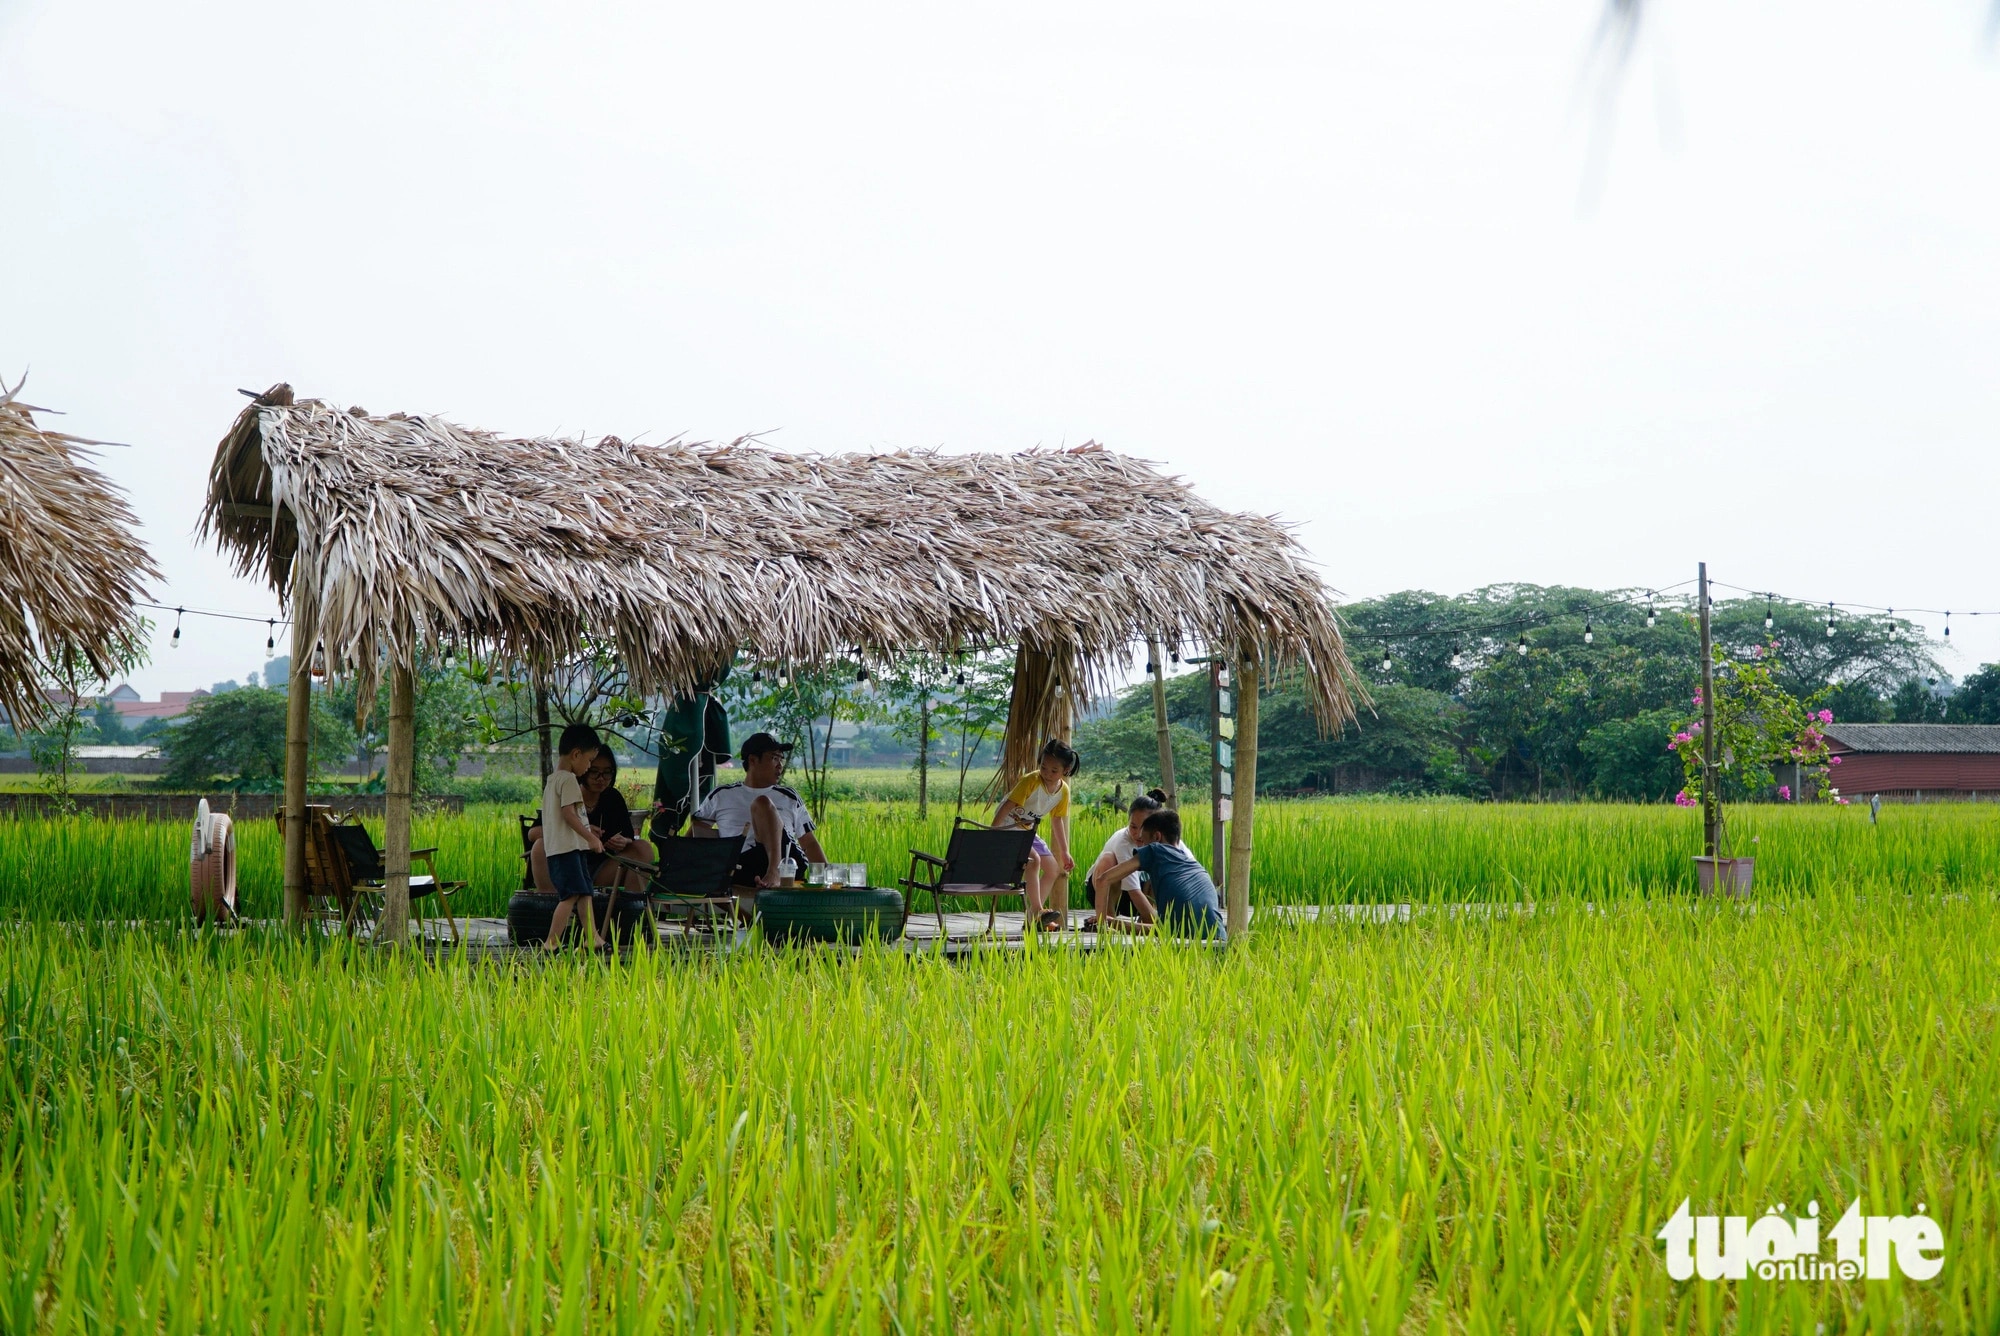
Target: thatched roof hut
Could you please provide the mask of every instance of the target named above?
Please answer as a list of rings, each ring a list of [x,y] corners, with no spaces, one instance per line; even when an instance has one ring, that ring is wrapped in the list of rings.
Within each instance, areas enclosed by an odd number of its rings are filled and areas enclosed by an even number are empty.
[[[1255,785],[1256,681],[1269,669],[1301,671],[1327,725],[1352,717],[1354,680],[1326,591],[1293,538],[1271,518],[1223,512],[1144,464],[1095,446],[1007,455],[917,452],[835,455],[778,453],[746,438],[726,445],[502,437],[422,415],[379,416],[305,399],[279,384],[244,408],[217,449],[201,529],[291,603],[295,657],[287,765],[286,907],[295,919],[305,907],[304,805],[309,701],[301,657],[323,643],[329,670],[357,676],[366,699],[385,663],[390,681],[385,839],[386,909],[376,934],[397,941],[406,933],[415,654],[452,643],[545,667],[571,656],[587,636],[614,643],[639,690],[692,691],[745,650],[766,663],[811,664],[839,655],[1018,647],[1003,763],[1012,773],[1026,767],[1040,738],[1067,731],[1073,713],[1137,643],[1154,636],[1237,664],[1240,730],[1227,888],[1231,931],[1245,923]]]
[[[905,451],[833,455],[775,452],[756,443],[638,445],[618,439],[511,439],[422,415],[378,416],[303,399],[279,385],[241,412],[216,453],[202,529],[282,595],[312,600],[332,670],[372,678],[381,659],[446,642],[488,647],[531,664],[568,656],[587,633],[616,642],[641,689],[674,691],[700,681],[743,649],[768,662],[812,663],[859,648],[867,655],[1019,644],[1087,690],[1151,633],[1185,646],[1253,647],[1267,667],[1302,669],[1328,724],[1351,716],[1350,671],[1326,590],[1291,534],[1269,517],[1223,512],[1141,462],[1096,446],[1003,455]]]
[[[0,706],[14,722],[32,724],[46,717],[48,703],[42,689],[44,667],[80,652],[99,676],[117,672],[119,652],[134,629],[133,602],[144,597],[143,581],[159,574],[133,531],[137,519],[110,480],[85,461],[91,442],[38,426],[33,414],[46,411],[19,401],[19,385],[10,391],[0,384]]]

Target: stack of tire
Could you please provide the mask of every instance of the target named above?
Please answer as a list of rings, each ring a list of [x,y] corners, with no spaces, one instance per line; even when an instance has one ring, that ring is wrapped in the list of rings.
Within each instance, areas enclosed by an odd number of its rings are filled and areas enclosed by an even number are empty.
[[[899,940],[904,930],[906,913],[904,897],[897,891],[884,888],[854,888],[846,889],[771,889],[758,892],[756,904],[767,942],[833,942],[856,945],[871,939],[887,943]]]
[[[510,941],[518,946],[545,940],[559,899],[555,895],[522,889],[509,899],[507,918]],[[599,889],[592,896],[593,915],[601,936],[608,935],[622,947],[644,939],[644,901],[628,895],[621,895],[614,915],[608,890]],[[583,939],[583,926],[580,914],[574,916],[562,939],[567,944],[580,944]]]

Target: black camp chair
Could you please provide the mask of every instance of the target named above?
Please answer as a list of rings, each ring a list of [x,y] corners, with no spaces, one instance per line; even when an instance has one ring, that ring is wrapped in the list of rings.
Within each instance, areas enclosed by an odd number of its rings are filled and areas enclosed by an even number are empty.
[[[659,858],[655,865],[614,856],[615,861],[647,875],[647,913],[657,918],[662,908],[685,907],[688,926],[693,928],[698,911],[708,910],[710,929],[715,928],[719,914],[733,916],[736,903],[732,886],[733,872],[741,850],[740,840],[655,834],[650,838]]]
[[[1024,894],[1025,870],[1032,853],[1035,830],[994,829],[960,816],[956,819],[945,857],[941,858],[912,849],[910,875],[900,883],[906,891],[924,890],[932,895],[941,937],[946,935],[944,903],[946,897],[987,898],[989,902],[988,934],[993,933],[999,897]]]
[[[376,898],[378,916],[387,878],[383,858],[365,827],[356,820],[331,824],[330,831],[343,856],[355,889]],[[441,902],[454,943],[460,939],[449,897],[468,883],[461,881],[440,881],[436,875],[434,863],[437,848],[411,849],[412,874],[409,878],[409,898],[412,909],[421,914],[424,899],[435,893]],[[416,874],[413,867],[421,862],[425,869],[425,874]]]

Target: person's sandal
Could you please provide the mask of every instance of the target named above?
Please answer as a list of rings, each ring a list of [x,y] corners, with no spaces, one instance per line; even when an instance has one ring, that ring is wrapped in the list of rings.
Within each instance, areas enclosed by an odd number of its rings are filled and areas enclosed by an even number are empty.
[[[1038,918],[1038,930],[1046,932],[1061,932],[1067,928],[1067,916],[1055,910],[1044,910]]]

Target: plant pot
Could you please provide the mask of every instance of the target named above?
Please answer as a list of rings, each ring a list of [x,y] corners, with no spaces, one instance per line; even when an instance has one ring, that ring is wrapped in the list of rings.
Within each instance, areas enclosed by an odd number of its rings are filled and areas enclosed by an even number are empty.
[[[559,899],[553,895],[526,890],[515,892],[508,902],[507,919],[510,941],[519,946],[545,940]],[[631,896],[621,896],[615,916],[611,914],[609,891],[600,891],[592,896],[594,918],[601,935],[610,935],[621,945],[628,945],[643,932],[644,912],[643,902]],[[565,943],[580,940],[582,932],[581,917],[574,915],[564,934]]]
[[[757,910],[767,941],[816,941],[858,943],[871,938],[887,943],[900,939],[904,929],[906,908],[902,894],[887,888],[852,888],[833,890],[766,889],[756,895]]]
[[[1720,894],[1734,898],[1746,898],[1752,893],[1755,857],[1716,858],[1705,856],[1695,856],[1699,892],[1703,895]]]

